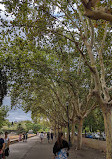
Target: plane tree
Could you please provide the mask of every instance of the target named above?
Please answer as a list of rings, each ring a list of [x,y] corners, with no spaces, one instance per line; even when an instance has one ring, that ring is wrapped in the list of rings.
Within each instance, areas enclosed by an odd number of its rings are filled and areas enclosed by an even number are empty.
[[[80,59],[82,58],[77,54],[73,56],[70,52],[66,52],[66,45],[63,46],[59,45],[60,41],[65,41],[59,37],[59,41],[55,44],[60,47],[56,49],[55,47],[51,49],[49,48],[44,49],[33,45],[33,49],[31,46],[32,43],[29,44],[27,41],[20,38],[15,39],[11,45],[8,54],[7,63],[7,67],[9,70],[9,79],[11,84],[10,88],[11,94],[11,98],[12,106],[17,106],[21,107],[22,106],[25,111],[30,111],[38,113],[35,109],[43,110],[43,114],[47,112],[44,110],[49,110],[49,118],[52,119],[50,115],[54,113],[57,114],[58,120],[57,119],[58,126],[67,125],[66,103],[68,99],[69,101],[69,117],[72,127],[72,142],[74,142],[74,130],[76,121],[79,121],[78,145],[78,149],[82,148],[81,147],[82,139],[82,132],[83,120],[94,107],[94,104],[90,106],[87,101],[89,101],[88,96],[90,93],[90,88],[91,79],[87,68],[83,67],[83,63]],[[55,96],[55,100],[52,101],[57,100],[58,104],[57,109],[57,113],[53,111],[50,106],[54,103],[47,104],[49,100],[45,93],[51,89]],[[66,54],[66,60],[64,56],[62,56]],[[52,97],[52,93],[48,96]],[[52,57],[51,58],[50,53],[52,53]],[[43,98],[45,94],[45,100]],[[79,59],[81,61],[78,63]],[[60,120],[58,119],[60,115]],[[69,95],[69,99],[68,98]]]
[[[84,63],[89,69],[93,78],[93,83],[91,91],[89,96],[95,96],[102,110],[104,118],[106,136],[107,152],[107,159],[111,159],[112,153],[112,122],[111,118],[112,110],[112,99],[111,66],[111,33],[112,35],[110,23],[101,20],[95,21],[87,17],[83,16],[84,9],[90,13],[90,10],[94,10],[90,2],[89,10],[86,8],[89,1],[84,4],[85,1],[59,1],[34,1],[34,3],[31,1],[26,1],[26,4],[19,1],[12,3],[14,1],[7,1],[6,6],[8,11],[14,15],[13,19],[10,23],[11,31],[18,32],[13,29],[21,28],[25,34],[25,38],[27,37],[29,40],[36,41],[37,44],[43,44],[42,41],[52,40],[55,35],[62,36],[67,44],[71,44],[72,49],[74,49],[74,45],[76,47],[78,52],[82,56]],[[107,6],[105,5],[111,6],[111,1],[102,1],[99,6]],[[3,25],[9,27],[6,23],[2,19]],[[10,28],[4,33],[7,34],[10,30]],[[109,12],[107,16],[109,17],[111,16]],[[31,6],[27,3],[30,2]],[[22,11],[24,7],[25,11]],[[82,3],[83,2],[83,5],[79,5]],[[95,4],[96,6],[96,2],[94,0]],[[82,7],[85,5],[85,8]]]

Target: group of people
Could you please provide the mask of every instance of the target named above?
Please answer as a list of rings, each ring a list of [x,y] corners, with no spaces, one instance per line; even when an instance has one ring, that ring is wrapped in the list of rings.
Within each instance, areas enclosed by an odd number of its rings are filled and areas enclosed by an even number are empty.
[[[5,138],[1,137],[1,133],[0,136],[0,159],[7,159],[5,158],[9,156],[9,151],[10,139],[8,137],[8,132],[5,132],[5,137],[3,137]]]
[[[53,139],[54,135],[53,132],[49,133],[51,132],[47,132],[47,136],[48,142],[48,144],[51,138],[52,141],[53,143]],[[43,139],[45,135],[42,131],[40,134],[40,139],[42,144]]]
[[[49,131],[47,134],[48,144],[51,138],[52,141],[53,143],[53,139],[54,135],[53,132],[50,133]]]
[[[23,134],[23,142],[26,141],[27,141],[28,135],[26,132],[24,133]]]
[[[70,148],[69,149],[69,145],[67,141],[63,139],[63,134],[61,131],[58,135],[57,141],[55,143],[53,147],[54,159],[67,159],[67,158],[69,154],[68,152]],[[9,133],[5,132],[5,137],[3,137],[5,138],[1,137],[1,133],[0,136],[0,159],[7,159],[5,158],[9,156],[9,151],[10,139],[8,138],[8,134]],[[48,131],[47,135],[48,141],[49,143],[50,137],[53,142],[53,135],[54,137],[53,133],[49,133]],[[26,140],[27,140],[27,135],[25,132],[23,135],[23,141]],[[42,131],[40,135],[41,141],[42,143],[42,139],[44,138],[44,135]]]
[[[24,133],[19,135],[19,141],[23,141],[22,140],[24,141],[22,142],[27,141],[28,135],[26,132]]]

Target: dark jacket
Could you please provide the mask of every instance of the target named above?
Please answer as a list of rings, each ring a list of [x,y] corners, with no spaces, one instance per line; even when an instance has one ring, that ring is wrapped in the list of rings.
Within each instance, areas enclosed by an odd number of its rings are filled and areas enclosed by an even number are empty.
[[[55,143],[53,148],[53,152],[56,156],[56,153],[60,151],[61,149],[66,148],[69,150],[69,144],[66,142],[68,141],[62,140],[62,145],[63,146],[59,147],[57,141]]]
[[[4,140],[3,138],[0,138],[0,150],[1,150],[3,146]]]

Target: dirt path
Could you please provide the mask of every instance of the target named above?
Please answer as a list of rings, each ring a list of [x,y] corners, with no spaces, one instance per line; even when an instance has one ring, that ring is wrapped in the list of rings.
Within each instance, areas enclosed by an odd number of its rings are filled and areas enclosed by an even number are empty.
[[[73,148],[72,147],[70,151],[70,155],[69,159],[107,159],[105,157],[105,153],[101,152],[99,150],[91,149],[93,148],[84,147],[83,145],[82,150],[76,150],[76,147],[75,149],[76,146]]]

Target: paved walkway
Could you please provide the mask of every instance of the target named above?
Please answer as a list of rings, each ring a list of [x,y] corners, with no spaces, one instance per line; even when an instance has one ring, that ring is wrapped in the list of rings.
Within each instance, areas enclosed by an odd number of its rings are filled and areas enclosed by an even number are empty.
[[[21,142],[10,145],[10,157],[9,155],[8,159],[38,159],[36,158],[41,159],[52,159],[53,157],[52,150],[53,144],[48,144],[46,139],[45,138],[43,143],[40,143],[40,141],[39,137],[35,136],[37,137],[33,137],[27,140],[29,141],[25,142],[22,142],[21,140]]]
[[[45,138],[43,143],[40,143],[40,141],[39,137],[36,136],[31,138],[26,142],[21,142],[10,145],[10,157],[9,155],[8,159],[53,159],[53,154],[52,152],[53,144],[51,143],[48,144],[46,139]],[[72,148],[70,151],[70,154],[69,159],[91,159],[89,158],[94,159],[105,159],[104,154],[96,150],[87,148],[84,147],[83,150],[77,151]]]

